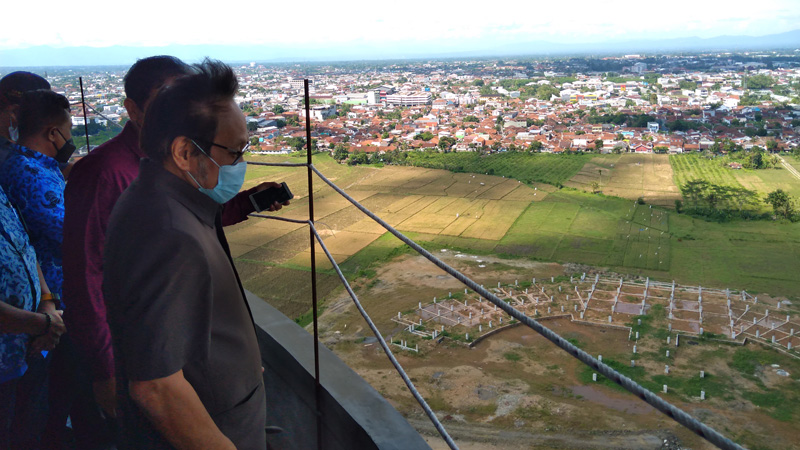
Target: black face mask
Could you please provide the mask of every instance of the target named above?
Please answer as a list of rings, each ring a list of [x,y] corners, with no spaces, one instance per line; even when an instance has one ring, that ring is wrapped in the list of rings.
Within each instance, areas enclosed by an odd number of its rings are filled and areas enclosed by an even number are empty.
[[[56,130],[59,134],[65,141],[64,145],[60,148],[56,147],[56,154],[54,158],[57,162],[63,163],[67,163],[72,155],[76,149],[72,139],[67,140],[57,128]],[[53,144],[55,148],[55,143],[53,143]]]

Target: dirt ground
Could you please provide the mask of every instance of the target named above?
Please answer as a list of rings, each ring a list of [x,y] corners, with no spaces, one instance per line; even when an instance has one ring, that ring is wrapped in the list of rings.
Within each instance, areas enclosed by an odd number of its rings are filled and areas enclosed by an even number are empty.
[[[462,340],[417,340],[419,354],[391,347],[412,381],[462,449],[491,450],[503,448],[685,448],[702,449],[714,447],[621,388],[592,383],[586,367],[525,326],[503,330],[471,348]],[[321,340],[403,413],[435,449],[446,448],[371,335],[348,296],[332,299],[321,319]],[[404,328],[390,319],[398,313],[416,309],[419,302],[431,302],[432,296],[462,295],[465,287],[420,256],[404,255],[380,267],[374,278],[357,280],[354,286],[360,300],[387,340],[402,333]],[[703,403],[670,393],[666,399],[727,435],[777,436],[775,448],[790,448],[799,436],[789,423],[776,421],[738,397],[734,400],[712,397]],[[542,280],[565,275],[565,267],[555,264],[447,252],[436,253],[446,262],[486,287],[531,280],[532,275]],[[633,343],[626,328],[591,327],[564,318],[540,322],[593,355],[626,363],[631,359]],[[703,368],[718,378],[733,376],[725,363],[725,351],[684,344],[680,349],[673,349],[670,363],[675,377],[687,377]],[[652,374],[664,373],[664,343],[654,338],[638,340],[637,364]],[[791,379],[764,376],[761,381],[771,388],[794,389]],[[745,390],[750,380],[733,377],[731,381]]]

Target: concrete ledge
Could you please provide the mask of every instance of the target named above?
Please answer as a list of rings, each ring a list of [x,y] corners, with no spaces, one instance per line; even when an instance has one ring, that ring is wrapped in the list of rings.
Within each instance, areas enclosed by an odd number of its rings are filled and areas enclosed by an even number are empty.
[[[270,449],[317,449],[317,436],[313,350],[313,336],[260,298],[247,291],[247,296],[257,327],[257,334],[265,370],[264,377],[267,399],[267,423],[285,429],[283,434],[268,436]],[[320,344],[320,376],[322,388],[320,401],[321,417],[323,423],[322,440],[326,450],[378,449],[383,450],[431,449],[415,429],[373,388],[329,350]]]

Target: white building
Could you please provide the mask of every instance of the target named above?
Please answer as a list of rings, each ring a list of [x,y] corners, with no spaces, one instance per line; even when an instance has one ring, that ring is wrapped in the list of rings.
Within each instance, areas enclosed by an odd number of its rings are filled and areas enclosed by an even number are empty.
[[[322,121],[323,120],[336,115],[336,105],[315,105],[310,108],[310,113],[312,120]],[[305,110],[304,107],[301,111],[301,117],[305,117]]]
[[[410,106],[416,106],[430,104],[432,99],[431,93],[426,92],[416,92],[418,93],[396,94],[391,94],[386,96],[386,102],[391,105]]]
[[[291,88],[297,90],[303,90],[304,88],[304,79],[291,79],[290,77],[289,82]],[[311,90],[314,82],[313,79],[309,79],[309,90]]]

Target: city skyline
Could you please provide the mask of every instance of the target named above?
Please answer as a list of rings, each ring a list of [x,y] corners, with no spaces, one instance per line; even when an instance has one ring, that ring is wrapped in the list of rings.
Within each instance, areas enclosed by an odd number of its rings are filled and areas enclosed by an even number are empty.
[[[361,0],[332,3],[314,2],[302,13],[288,4],[275,4],[265,8],[213,9],[191,7],[186,3],[140,2],[135,10],[90,0],[81,4],[80,26],[64,26],[72,22],[60,14],[39,14],[36,32],[30,32],[30,21],[12,20],[0,30],[0,67],[17,64],[49,65],[46,51],[41,61],[24,58],[26,52],[48,48],[78,55],[87,50],[98,59],[95,64],[130,64],[138,56],[136,48],[148,54],[191,48],[192,52],[179,56],[191,59],[207,45],[209,55],[222,59],[227,56],[212,54],[218,48],[253,48],[259,50],[252,59],[270,61],[333,60],[452,56],[502,55],[504,49],[514,50],[540,47],[546,52],[583,44],[591,51],[602,51],[602,44],[614,49],[614,44],[635,41],[685,40],[717,38],[723,36],[763,36],[796,31],[800,20],[800,3],[789,0],[764,0],[755,10],[743,2],[695,2],[676,0],[663,9],[655,6],[632,7],[630,2],[616,0],[602,4],[586,1],[573,2],[566,8],[556,3],[536,5],[521,1],[504,2],[501,8],[477,7],[462,3],[429,3],[413,0],[395,8],[381,8]],[[16,2],[7,6],[9,17],[32,17],[31,4]],[[54,2],[45,2],[44,10],[58,11]],[[115,55],[117,47],[133,50]],[[301,27],[311,31],[303,34]]]

